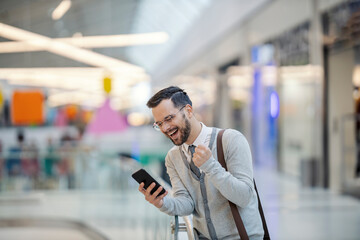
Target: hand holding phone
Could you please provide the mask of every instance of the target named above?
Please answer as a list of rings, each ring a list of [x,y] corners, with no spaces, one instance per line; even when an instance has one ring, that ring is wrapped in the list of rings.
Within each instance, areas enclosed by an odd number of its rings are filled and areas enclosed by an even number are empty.
[[[140,182],[139,191],[144,194],[146,200],[150,202],[152,204],[159,208],[161,207],[163,203],[162,199],[166,196],[168,192],[149,174],[143,169],[140,169],[140,170],[132,174],[132,176],[139,184]]]

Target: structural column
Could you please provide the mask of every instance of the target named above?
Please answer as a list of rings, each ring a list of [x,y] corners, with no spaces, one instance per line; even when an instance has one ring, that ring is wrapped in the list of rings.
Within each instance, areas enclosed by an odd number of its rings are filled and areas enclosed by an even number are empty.
[[[311,129],[312,142],[311,155],[308,161],[312,161],[308,165],[308,176],[312,179],[308,179],[313,186],[322,186],[324,173],[323,168],[324,161],[323,138],[324,130],[323,126],[324,122],[324,83],[323,50],[321,16],[319,8],[319,0],[310,0],[311,13],[309,37],[310,49],[309,56],[310,54],[310,63],[312,67],[313,95],[314,102],[313,103],[313,123]]]

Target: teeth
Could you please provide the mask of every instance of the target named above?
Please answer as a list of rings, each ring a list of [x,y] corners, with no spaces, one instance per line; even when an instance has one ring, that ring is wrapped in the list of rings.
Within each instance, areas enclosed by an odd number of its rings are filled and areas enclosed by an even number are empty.
[[[174,134],[175,133],[177,129],[176,129],[171,133],[169,133],[170,136]]]

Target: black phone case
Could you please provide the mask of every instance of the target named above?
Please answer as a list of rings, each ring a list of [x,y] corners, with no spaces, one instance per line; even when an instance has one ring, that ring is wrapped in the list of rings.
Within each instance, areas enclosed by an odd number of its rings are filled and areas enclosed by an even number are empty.
[[[151,183],[155,182],[156,186],[154,187],[150,193],[153,194],[161,185],[148,173],[143,169],[141,169],[136,172],[132,174],[132,176],[139,184],[143,182],[144,182],[144,188],[147,189]],[[159,194],[158,196],[159,196],[165,193],[165,189],[163,188]]]

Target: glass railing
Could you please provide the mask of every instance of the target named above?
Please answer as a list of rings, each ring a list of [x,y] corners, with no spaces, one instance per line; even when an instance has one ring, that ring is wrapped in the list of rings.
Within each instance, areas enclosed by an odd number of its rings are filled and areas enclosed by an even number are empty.
[[[78,238],[72,237],[63,239],[174,239],[175,235],[171,230],[171,224],[174,223],[174,218],[163,213],[147,202],[138,190],[138,183],[132,179],[131,174],[142,167],[149,171],[163,185],[167,184],[161,179],[156,177],[161,174],[162,165],[160,161],[150,162],[145,166],[123,154],[108,151],[101,152],[88,148],[82,148],[76,147],[47,152],[15,151],[3,152],[1,156],[0,201],[0,239],[5,239],[13,234],[21,239],[22,234],[33,232],[33,236],[42,236],[48,234],[49,239],[59,233],[59,235],[64,227],[68,232],[63,232],[64,236],[79,236]],[[20,231],[13,231],[15,228]]]

